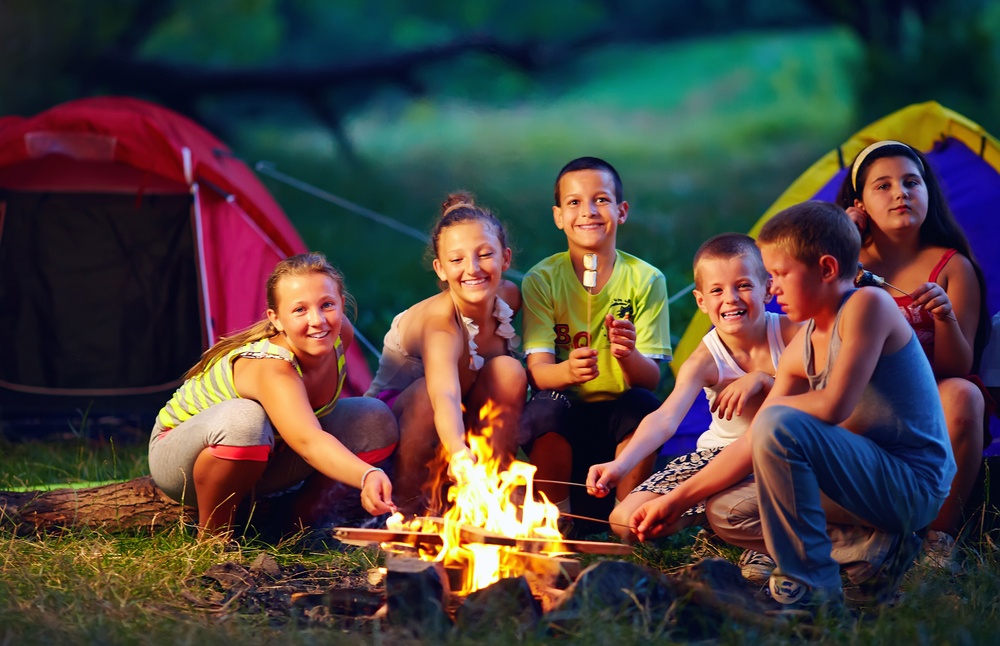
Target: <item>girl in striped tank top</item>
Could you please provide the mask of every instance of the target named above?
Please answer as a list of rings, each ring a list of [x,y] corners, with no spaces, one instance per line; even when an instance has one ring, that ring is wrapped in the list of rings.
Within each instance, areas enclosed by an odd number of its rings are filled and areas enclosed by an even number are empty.
[[[346,374],[345,351],[355,334],[344,314],[344,302],[354,302],[344,289],[343,278],[320,253],[306,253],[280,261],[266,283],[267,318],[216,343],[186,375],[186,379],[158,415],[150,440],[149,459],[152,479],[170,498],[197,507],[199,533],[224,534],[232,531],[237,507],[252,495],[278,492],[299,486],[291,521],[308,525],[323,513],[322,494],[332,479],[359,488],[362,507],[374,515],[395,511],[390,480],[376,464],[388,459],[399,436],[395,418],[384,403],[370,398],[339,399]]]

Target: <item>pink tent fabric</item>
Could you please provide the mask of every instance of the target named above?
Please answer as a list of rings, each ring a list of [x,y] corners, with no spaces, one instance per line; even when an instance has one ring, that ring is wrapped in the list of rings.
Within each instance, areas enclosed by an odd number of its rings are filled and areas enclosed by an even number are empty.
[[[191,120],[160,106],[134,98],[102,97],[72,101],[28,118],[0,117],[0,189],[51,193],[135,195],[136,203],[152,195],[190,195],[203,349],[223,335],[251,324],[265,314],[264,282],[278,260],[307,250],[300,236],[257,176],[220,141]],[[361,394],[369,384],[372,373],[356,345],[349,352],[348,394]],[[3,211],[0,207],[0,245],[3,241]],[[122,389],[111,388],[108,392],[130,392],[127,386]]]

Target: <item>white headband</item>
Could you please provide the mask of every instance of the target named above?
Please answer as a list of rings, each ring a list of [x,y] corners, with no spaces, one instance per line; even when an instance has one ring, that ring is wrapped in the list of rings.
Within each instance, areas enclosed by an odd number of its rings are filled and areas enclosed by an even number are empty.
[[[856,158],[853,164],[851,173],[852,187],[856,193],[858,189],[857,184],[857,174],[860,167],[867,156],[872,152],[884,146],[895,145],[903,147],[913,151],[912,147],[902,142],[894,140],[883,140],[871,144],[862,150]],[[914,152],[914,156],[920,168],[921,173],[925,172],[923,165],[918,156]]]

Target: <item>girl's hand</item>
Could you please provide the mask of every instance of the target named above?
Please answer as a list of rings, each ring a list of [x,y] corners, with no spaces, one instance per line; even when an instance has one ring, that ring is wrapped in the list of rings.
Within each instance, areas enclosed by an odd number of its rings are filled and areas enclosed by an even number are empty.
[[[473,473],[473,469],[475,462],[471,450],[463,446],[463,450],[457,451],[451,454],[449,461],[448,474],[459,485],[470,481]]]
[[[612,355],[617,359],[623,359],[629,357],[635,348],[636,329],[633,323],[628,319],[615,319],[610,313],[606,315],[605,324],[611,348]]]
[[[717,413],[720,419],[732,420],[733,417],[742,415],[744,407],[749,400],[758,394],[770,389],[774,381],[773,377],[759,371],[755,371],[740,377],[729,384],[718,393],[711,408],[713,414]]]
[[[616,487],[622,476],[618,473],[619,467],[616,461],[592,465],[589,469],[586,481],[587,493],[598,498],[602,498],[608,495],[611,489]]]
[[[386,513],[395,513],[397,509],[391,498],[392,486],[388,476],[380,470],[370,472],[366,478],[361,493],[361,501],[364,509],[374,516]]]
[[[845,209],[848,216],[857,227],[859,232],[863,238],[869,226],[868,217],[864,210],[855,206],[850,206]]]
[[[578,384],[587,382],[595,378],[599,375],[599,371],[597,367],[597,352],[589,347],[580,347],[572,350],[567,361],[571,383]]]
[[[911,295],[913,299],[913,305],[920,307],[932,315],[935,319],[942,320],[946,318],[950,318],[955,319],[951,301],[944,289],[936,283],[929,282],[921,285],[914,290]]]

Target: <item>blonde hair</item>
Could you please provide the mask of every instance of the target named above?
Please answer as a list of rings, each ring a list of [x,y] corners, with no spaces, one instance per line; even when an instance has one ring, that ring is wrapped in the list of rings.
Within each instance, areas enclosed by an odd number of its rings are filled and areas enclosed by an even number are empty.
[[[290,257],[278,262],[266,282],[266,301],[268,309],[277,310],[276,286],[284,278],[290,276],[301,276],[316,273],[324,274],[333,280],[345,303],[352,313],[356,311],[356,304],[352,296],[346,291],[343,275],[331,265],[323,254],[318,252],[307,252]],[[202,354],[201,358],[183,377],[188,379],[204,371],[214,362],[232,350],[247,344],[276,336],[279,332],[267,317],[248,327],[223,337]]]

